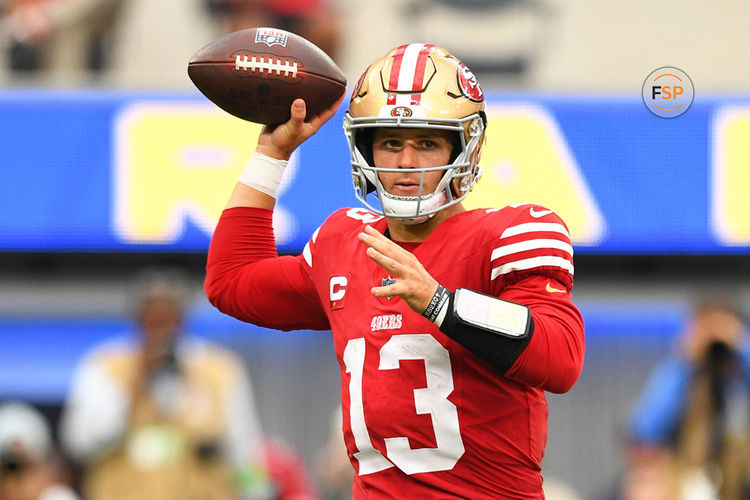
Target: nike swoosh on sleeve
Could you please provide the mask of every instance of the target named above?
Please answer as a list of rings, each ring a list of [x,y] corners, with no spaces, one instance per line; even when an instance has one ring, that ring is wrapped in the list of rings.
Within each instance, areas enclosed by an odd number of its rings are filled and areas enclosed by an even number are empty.
[[[536,211],[532,206],[529,210],[529,214],[533,217],[536,218],[540,218],[547,215],[552,213],[552,210],[544,210]]]

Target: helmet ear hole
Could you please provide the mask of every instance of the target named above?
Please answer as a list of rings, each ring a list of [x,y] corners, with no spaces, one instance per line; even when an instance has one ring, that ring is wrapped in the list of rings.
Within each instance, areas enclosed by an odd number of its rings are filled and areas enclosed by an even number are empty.
[[[372,152],[374,132],[372,128],[365,128],[355,132],[355,145],[366,161],[369,165],[373,165],[373,152]]]
[[[368,165],[374,165],[373,158],[373,146],[374,130],[371,128],[365,128],[355,132],[355,145],[358,150]],[[364,176],[366,184],[364,194],[368,194],[375,191],[377,187]]]

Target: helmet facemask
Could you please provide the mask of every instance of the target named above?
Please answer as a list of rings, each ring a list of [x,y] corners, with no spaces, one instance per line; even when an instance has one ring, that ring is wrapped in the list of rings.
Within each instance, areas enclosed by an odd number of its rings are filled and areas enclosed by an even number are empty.
[[[439,120],[380,119],[354,118],[347,113],[344,126],[349,143],[352,160],[352,171],[355,196],[370,210],[380,215],[402,219],[402,222],[415,224],[423,222],[441,210],[461,202],[470,191],[474,182],[481,176],[481,168],[476,161],[483,138],[484,126],[483,118],[479,116],[472,116],[459,120]],[[379,176],[379,172],[396,172],[404,169],[379,167],[374,165],[372,151],[372,140],[374,128],[393,128],[397,127],[419,129],[446,130],[451,132],[454,146],[449,164],[422,168],[410,168],[409,170],[420,174],[418,195],[414,196],[402,196],[389,193],[382,184]],[[435,190],[431,192],[425,192],[424,178],[427,172],[442,171],[442,176]],[[381,208],[374,206],[374,197],[378,200]],[[466,137],[469,130],[471,134],[467,143]]]
[[[371,211],[387,217],[397,218],[406,223],[422,223],[441,210],[461,202],[470,191],[481,174],[479,159],[483,143],[486,122],[483,93],[469,69],[445,50],[428,44],[411,44],[399,47],[371,65],[362,76],[354,92],[344,122],[344,128],[350,148],[353,181],[356,197]],[[453,152],[448,164],[409,169],[420,174],[419,188],[416,196],[400,196],[387,192],[380,180],[380,172],[404,172],[402,168],[385,168],[376,166],[373,161],[372,140],[375,128],[402,128],[452,131]],[[425,174],[435,171],[443,172],[437,187],[431,192],[425,192]]]

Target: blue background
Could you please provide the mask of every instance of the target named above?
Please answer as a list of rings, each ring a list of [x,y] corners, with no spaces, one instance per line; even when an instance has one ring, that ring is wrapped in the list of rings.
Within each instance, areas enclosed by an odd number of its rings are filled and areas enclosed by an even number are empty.
[[[607,236],[596,245],[577,248],[578,253],[748,253],[750,247],[723,246],[713,238],[710,223],[710,178],[712,118],[718,106],[748,102],[741,99],[698,98],[687,113],[676,119],[661,119],[647,112],[640,98],[530,95],[490,95],[490,102],[530,102],[540,105],[553,116],[602,212],[607,226]],[[178,241],[167,245],[129,244],[116,236],[112,222],[113,121],[119,109],[134,101],[204,100],[193,93],[156,94],[152,93],[5,91],[0,97],[0,251],[205,252],[210,236],[189,222]],[[300,148],[301,166],[293,183],[279,201],[296,217],[301,229],[294,239],[281,247],[280,252],[299,252],[313,230],[333,211],[343,205],[358,206],[351,185],[347,147],[341,127],[343,111]]]

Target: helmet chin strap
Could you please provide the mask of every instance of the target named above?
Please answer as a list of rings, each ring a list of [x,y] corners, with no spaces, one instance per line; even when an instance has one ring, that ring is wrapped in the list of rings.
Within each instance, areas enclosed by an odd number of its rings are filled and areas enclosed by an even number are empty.
[[[387,217],[399,218],[403,223],[411,225],[423,223],[435,215],[435,209],[443,205],[447,202],[447,196],[444,190],[438,187],[436,191],[428,195],[411,197],[399,196],[389,193],[384,189],[379,193],[383,214]],[[421,215],[419,214],[426,211],[431,211],[432,213]]]
[[[417,225],[425,222],[431,218],[436,214],[432,213],[430,214],[418,217],[406,218],[402,217],[398,218],[399,222],[405,225]]]

